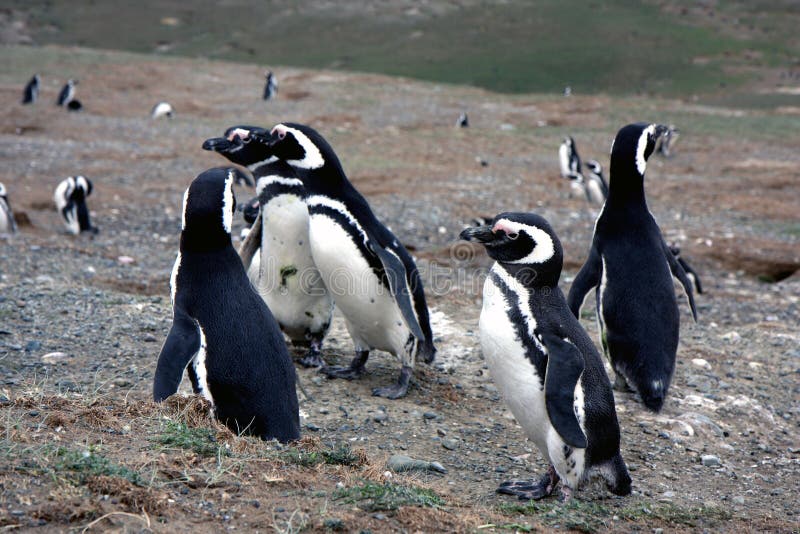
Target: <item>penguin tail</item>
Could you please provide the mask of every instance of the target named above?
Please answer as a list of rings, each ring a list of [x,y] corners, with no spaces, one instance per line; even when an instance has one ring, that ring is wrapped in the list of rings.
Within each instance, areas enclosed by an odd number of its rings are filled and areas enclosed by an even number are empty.
[[[607,483],[608,488],[614,495],[625,496],[631,494],[632,481],[624,461],[618,452],[609,462],[603,471],[603,475]]]

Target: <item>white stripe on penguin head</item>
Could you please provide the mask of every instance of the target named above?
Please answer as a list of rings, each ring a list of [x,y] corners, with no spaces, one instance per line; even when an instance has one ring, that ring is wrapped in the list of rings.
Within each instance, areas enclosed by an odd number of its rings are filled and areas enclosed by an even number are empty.
[[[644,176],[646,168],[645,152],[650,138],[655,132],[656,124],[652,124],[643,130],[637,143],[636,156],[636,163],[637,169],[640,175]]]
[[[289,127],[283,124],[278,124],[273,129],[271,133],[285,134],[291,133],[304,150],[305,154],[304,159],[292,160],[286,162],[295,167],[312,170],[320,168],[325,165],[325,161],[317,146],[302,132],[294,128]]]
[[[233,216],[234,203],[232,190],[233,178],[233,171],[230,170],[225,181],[223,194],[222,217],[223,228],[225,229],[226,233],[231,233]]]
[[[184,193],[183,197],[182,220],[181,229],[185,231],[186,225],[186,220],[187,208],[189,193],[189,188],[187,188]]]
[[[520,231],[524,231],[534,240],[536,244],[532,251],[526,256],[517,260],[506,262],[517,264],[544,263],[552,258],[555,253],[555,248],[554,243],[550,235],[540,228],[505,219],[501,219],[494,224],[493,231],[500,229],[504,230],[507,234],[512,233],[518,234]]]

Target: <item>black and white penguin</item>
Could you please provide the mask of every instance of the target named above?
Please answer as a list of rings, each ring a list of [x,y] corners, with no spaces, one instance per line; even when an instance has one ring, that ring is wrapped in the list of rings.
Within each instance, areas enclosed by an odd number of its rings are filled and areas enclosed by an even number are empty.
[[[659,138],[657,142],[656,151],[659,154],[667,158],[671,157],[673,149],[678,139],[680,132],[674,125],[670,124]]]
[[[54,192],[54,202],[65,223],[68,232],[76,235],[83,232],[97,233],[98,229],[91,224],[89,212],[86,202],[87,197],[91,195],[93,188],[92,182],[83,176],[74,176],[66,179],[59,183]]]
[[[587,198],[590,203],[602,205],[606,200],[608,193],[608,187],[603,174],[603,169],[601,164],[596,160],[592,159],[586,161],[586,166],[588,171],[585,175],[585,185]]]
[[[9,203],[7,192],[5,185],[0,182],[0,235],[15,234],[17,229],[13,213]]]
[[[67,107],[70,102],[74,99],[75,93],[75,87],[79,82],[76,80],[70,79],[62,88],[59,94],[57,101],[57,106]]]
[[[610,172],[609,195],[596,221],[593,239],[587,260],[573,282],[568,298],[570,308],[576,317],[580,317],[580,308],[588,291],[596,286],[597,315],[603,348],[617,376],[617,387],[631,386],[640,395],[646,407],[657,412],[662,408],[674,371],[679,335],[679,313],[672,277],[677,277],[684,287],[695,321],[696,313],[691,285],[683,269],[669,249],[654,218],[648,209],[644,191],[644,178],[646,163],[664,126],[653,124],[638,123],[623,127],[618,133],[612,146]]]
[[[151,118],[156,119],[163,117],[169,118],[169,119],[173,118],[175,113],[173,107],[167,102],[162,101],[155,104],[151,111]]]
[[[703,294],[702,285],[699,276],[686,259],[682,257],[680,247],[675,243],[671,243],[669,248],[675,258],[684,270],[687,276],[693,283],[698,294]]]
[[[35,74],[29,81],[25,87],[22,100],[22,104],[31,104],[35,103],[38,98],[39,91],[40,87],[40,78],[38,74]]]
[[[466,112],[462,112],[458,119],[455,126],[463,128],[469,127],[469,121],[468,116]]]
[[[295,386],[296,374],[279,328],[270,311],[250,284],[241,261],[231,243],[231,228],[235,207],[232,175],[227,168],[215,168],[201,173],[185,192],[180,247],[171,275],[171,295],[174,312],[172,327],[160,353],[155,373],[153,395],[157,403],[177,392],[185,369],[189,375],[194,391],[212,403],[216,417],[234,431],[286,442],[300,437],[298,401]]]
[[[491,258],[496,260],[485,281],[479,327],[482,350],[491,375],[511,412],[549,464],[548,472],[538,482],[518,480],[502,483],[497,492],[518,496],[522,499],[539,499],[550,494],[560,480],[565,499],[584,482],[597,475],[604,478],[611,492],[625,496],[631,492],[631,480],[620,452],[620,433],[611,386],[601,358],[590,338],[570,311],[558,284],[564,258],[561,244],[548,222],[539,215],[526,213],[504,213],[495,217],[490,225],[465,229],[460,238],[483,244]]]
[[[326,365],[321,355],[322,344],[331,324],[333,309],[333,301],[313,260],[309,238],[309,213],[305,200],[307,195],[303,183],[289,164],[270,155],[271,149],[264,143],[251,141],[251,130],[266,135],[265,129],[239,126],[227,130],[226,137],[207,140],[202,147],[215,151],[237,163],[253,167],[257,185],[259,212],[242,247],[242,256],[254,285],[272,312],[282,330],[296,346],[308,347],[308,352],[299,362],[306,367],[320,367]]]
[[[589,194],[586,185],[586,181],[582,174],[569,171],[566,178],[570,180],[570,187],[571,191],[570,196],[576,196],[582,198],[586,198],[589,202]]]
[[[559,148],[559,159],[561,175],[565,178],[570,178],[570,174],[582,174],[581,161],[578,154],[574,140],[571,136],[565,136]]]
[[[377,219],[366,200],[352,185],[346,176],[338,158],[329,144],[318,132],[308,126],[283,122],[271,130],[269,144],[276,156],[290,164],[304,183],[308,196],[306,200],[310,215],[310,241],[313,258],[347,324],[348,330],[355,344],[356,355],[349,367],[326,367],[321,370],[329,377],[356,378],[363,373],[370,349],[386,350],[401,361],[400,377],[394,385],[373,389],[373,395],[394,398],[405,396],[416,359],[431,363],[436,355],[422,282],[413,259],[394,234]]]
[[[278,88],[278,83],[276,78],[271,70],[270,70],[265,73],[265,85],[263,93],[263,100],[268,100],[272,99],[276,95]]]

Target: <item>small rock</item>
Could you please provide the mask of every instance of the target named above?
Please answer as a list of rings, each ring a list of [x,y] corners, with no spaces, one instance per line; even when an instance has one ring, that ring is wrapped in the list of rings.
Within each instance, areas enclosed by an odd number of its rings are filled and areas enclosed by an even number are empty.
[[[673,491],[666,491],[663,493],[663,497],[670,499],[675,497],[675,492]]]
[[[737,343],[741,340],[741,336],[738,332],[734,331],[731,331],[721,336],[721,340],[727,341],[731,343]]]
[[[316,432],[322,429],[318,426],[313,423],[307,423],[306,425],[306,429],[312,432]]]
[[[135,262],[135,258],[128,256],[124,255],[118,257],[117,260],[119,263],[124,265],[131,264]]]
[[[47,354],[46,354],[41,357],[42,362],[48,364],[53,364],[58,362],[63,361],[69,358],[68,354],[61,352],[52,352]]]
[[[426,462],[428,461],[414,459],[404,455],[392,455],[387,462],[387,468],[392,471],[396,472],[415,471],[436,471],[442,473],[446,473],[447,471],[442,465],[437,462]]]
[[[721,463],[719,458],[713,455],[701,455],[701,461],[702,465],[709,467],[718,467]]]
[[[745,502],[745,498],[742,496],[734,496],[732,499],[732,501],[736,504],[743,505]]]
[[[438,416],[436,412],[425,412],[423,415],[424,418],[429,420],[437,418],[437,416]]]
[[[381,410],[373,415],[373,421],[378,422],[384,422],[388,420],[388,414],[382,411]]]
[[[25,352],[33,352],[38,350],[41,349],[41,342],[34,340],[28,342],[25,347]]]
[[[452,450],[456,450],[459,446],[459,440],[455,438],[450,438],[442,441],[442,445],[445,449]]]
[[[345,526],[344,521],[338,518],[326,518],[323,523],[324,527],[333,531],[341,531],[345,530]]]
[[[157,341],[156,337],[151,334],[148,334],[144,336],[143,341],[149,343],[155,342]]]
[[[386,515],[381,513],[378,513],[371,516],[375,519],[381,521],[383,521],[387,519],[387,517]]]
[[[709,362],[707,360],[700,358],[694,358],[696,359],[692,359],[692,364],[703,369],[710,370],[711,370],[711,366]]]

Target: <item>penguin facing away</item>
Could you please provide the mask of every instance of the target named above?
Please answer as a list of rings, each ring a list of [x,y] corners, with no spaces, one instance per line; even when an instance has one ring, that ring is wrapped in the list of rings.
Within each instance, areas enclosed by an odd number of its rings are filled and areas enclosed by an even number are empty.
[[[0,181],[0,235],[11,234],[16,233],[17,229],[13,213],[8,200],[7,190],[4,184]]]
[[[91,224],[89,211],[85,201],[91,194],[93,190],[92,182],[83,176],[69,177],[58,184],[54,193],[54,200],[57,210],[64,220],[67,231],[76,235],[83,232],[97,233],[98,229]]]
[[[516,495],[521,499],[539,499],[549,495],[561,480],[565,500],[584,482],[598,475],[604,478],[611,492],[625,496],[631,492],[631,480],[620,452],[620,433],[612,390],[601,358],[590,338],[570,311],[558,284],[563,262],[563,254],[560,242],[547,221],[534,213],[504,213],[495,217],[490,224],[466,229],[459,235],[462,239],[480,242],[495,261],[485,282],[479,328],[482,350],[493,379],[511,412],[549,464],[548,472],[537,482],[520,480],[503,482],[497,492]]]
[[[683,286],[696,322],[696,312],[691,284],[682,268],[668,247],[654,218],[648,209],[644,192],[644,175],[648,158],[654,150],[655,141],[665,127],[654,124],[637,123],[623,127],[618,133],[612,146],[610,173],[609,195],[597,219],[588,258],[573,282],[568,295],[569,308],[578,319],[586,293],[596,286],[597,316],[603,348],[617,376],[615,387],[631,387],[640,395],[646,407],[657,412],[662,408],[674,371],[679,335],[679,313],[672,277],[676,277]]]
[[[263,95],[263,100],[269,100],[273,98],[276,94],[278,89],[278,85],[277,80],[272,71],[270,70],[265,73],[265,85]]]
[[[394,234],[377,219],[366,200],[349,182],[333,149],[320,134],[308,126],[292,123],[281,123],[271,130],[268,142],[275,156],[290,164],[302,180],[308,194],[306,201],[310,216],[310,241],[313,258],[347,324],[348,330],[355,344],[356,355],[349,367],[324,367],[321,371],[331,378],[356,378],[363,373],[370,349],[386,350],[401,361],[400,377],[394,385],[373,389],[373,395],[398,399],[406,394],[415,362],[418,358],[431,364],[436,354],[422,282],[413,259]]]
[[[251,141],[251,130],[265,135],[266,129],[239,126],[228,129],[226,137],[207,140],[203,146],[216,151],[236,163],[252,167],[257,183],[259,213],[240,251],[244,264],[249,267],[248,274],[283,331],[296,346],[308,347],[308,352],[299,362],[306,367],[320,367],[326,365],[321,356],[322,344],[331,324],[333,309],[333,301],[314,262],[309,241],[309,214],[305,199],[307,195],[303,183],[289,164],[272,156],[268,145]]]
[[[38,74],[35,74],[29,81],[26,85],[23,93],[22,104],[31,104],[35,103],[38,98],[40,87],[40,78]]]
[[[171,295],[174,313],[172,327],[159,355],[153,386],[154,401],[160,402],[177,392],[185,369],[189,375],[194,391],[211,402],[216,417],[234,431],[286,442],[300,437],[298,401],[295,386],[295,371],[276,321],[263,301],[251,286],[240,259],[231,244],[231,226],[235,208],[235,199],[232,191],[233,177],[228,168],[215,168],[201,173],[191,184],[185,193],[180,247],[171,275]]]

